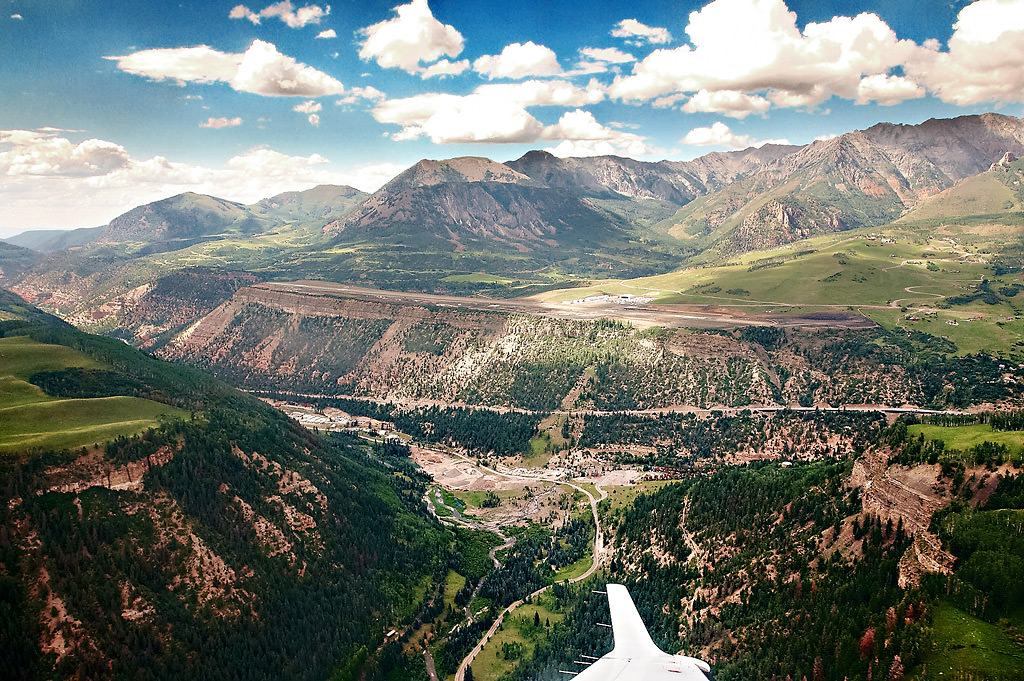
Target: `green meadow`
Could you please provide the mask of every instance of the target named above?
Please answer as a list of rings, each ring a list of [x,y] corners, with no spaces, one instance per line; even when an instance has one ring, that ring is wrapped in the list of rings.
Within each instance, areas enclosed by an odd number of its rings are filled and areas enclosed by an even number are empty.
[[[964,612],[946,602],[940,602],[933,614],[931,646],[924,651],[921,664],[906,678],[916,681],[954,681],[958,679],[1017,679],[1024,666],[1024,647],[1014,641],[1009,634],[1014,633],[1019,640],[1021,622],[1002,621],[999,625],[987,623]]]
[[[1019,237],[1019,227],[1002,224],[942,226],[918,222],[818,236],[779,248],[736,255],[721,264],[685,268],[659,275],[623,280],[597,281],[586,287],[548,291],[534,297],[543,301],[563,303],[593,295],[627,293],[650,296],[655,304],[678,304],[720,309],[741,315],[781,315],[820,312],[857,312],[888,329],[918,330],[953,341],[961,355],[984,351],[1024,355],[1024,281],[1019,273],[996,275],[990,261],[1010,241]],[[983,297],[983,279],[993,294]]]
[[[471,665],[474,679],[482,681],[495,681],[514,669],[522,661],[531,658],[538,644],[547,640],[552,627],[565,617],[555,609],[553,597],[547,592],[535,598],[535,603],[522,605],[506,617],[498,631],[488,641]],[[534,625],[539,617],[540,625]]]
[[[947,449],[968,449],[981,444],[986,441],[1006,445],[1012,453],[1020,452],[1024,447],[1024,432],[1014,431],[997,431],[987,424],[962,426],[943,426],[923,424],[908,426],[908,432],[913,435],[923,434],[926,439],[943,441]]]
[[[28,380],[39,371],[58,371],[72,367],[92,369],[105,368],[102,364],[68,347],[37,342],[25,337],[0,338],[0,452],[33,449],[60,449],[87,446],[107,441],[121,435],[130,435],[158,425],[162,417],[184,416],[184,412],[164,404],[142,398],[125,396],[65,399],[50,396]]]

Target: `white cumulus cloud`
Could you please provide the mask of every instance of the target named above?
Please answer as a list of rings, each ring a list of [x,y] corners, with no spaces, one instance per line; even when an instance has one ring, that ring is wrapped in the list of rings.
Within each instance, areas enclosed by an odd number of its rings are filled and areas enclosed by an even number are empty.
[[[236,127],[242,125],[243,121],[241,117],[228,118],[226,117],[211,117],[206,121],[199,124],[199,128],[205,128],[220,129],[230,127]]]
[[[834,94],[853,100],[864,76],[889,73],[894,68],[906,62],[919,48],[913,41],[899,39],[891,28],[875,14],[865,13],[852,17],[837,16],[826,22],[808,23],[802,31],[798,28],[796,15],[788,9],[783,0],[716,0],[690,14],[686,30],[691,43],[677,48],[656,50],[635,66],[632,74],[617,78],[610,90],[613,96],[627,100],[643,100],[680,92],[691,93],[707,92],[694,105],[714,106],[710,93],[723,91],[762,96],[777,106],[815,106]]]
[[[442,59],[437,62],[425,68],[420,74],[422,78],[440,77],[460,75],[470,68],[470,63],[468,59],[459,60],[454,62],[447,59]]]
[[[279,52],[274,44],[256,39],[245,52],[240,54],[224,53],[206,46],[142,50],[128,55],[105,57],[116,62],[120,70],[157,81],[172,80],[181,85],[187,82],[209,83],[224,82],[236,90],[267,96],[292,96],[315,97],[342,93],[344,89],[342,83],[330,76]]]
[[[266,18],[275,17],[279,19],[291,28],[301,28],[309,24],[318,24],[322,18],[330,13],[330,5],[325,8],[315,5],[306,6],[296,10],[289,0],[284,0],[275,4],[270,5],[259,12],[254,12],[244,5],[236,5],[229,14],[229,18],[236,19],[246,19],[255,24],[260,24],[262,19]]]
[[[690,94],[683,111],[714,112],[736,117],[765,111],[769,108],[813,108],[834,96],[864,104],[892,105],[930,93],[947,102],[961,106],[1024,101],[1024,0],[977,0],[961,9],[946,49],[934,38],[921,44],[899,37],[877,14],[865,12],[852,17],[838,16],[798,28],[797,17],[782,0],[715,0],[689,14],[686,29],[690,44],[654,51],[634,66],[631,74],[617,77],[609,89],[610,96],[627,101],[655,100],[655,106],[673,106]]]
[[[121,56],[104,57],[109,60],[116,60],[118,69],[131,74],[142,76],[156,81],[172,80],[183,86],[187,82],[211,83],[220,81],[231,82],[238,70],[243,55],[221,52],[205,45],[195,47],[163,48],[144,50]]]
[[[314,127],[318,127],[320,123],[320,117],[318,114],[322,109],[322,104],[313,100],[309,100],[293,107],[293,111],[306,114],[308,122]]]
[[[635,57],[616,48],[596,48],[586,47],[579,50],[581,55],[588,60],[617,64],[627,63],[636,61]]]
[[[472,94],[462,96],[443,93],[427,93],[406,98],[382,101],[372,112],[378,122],[402,126],[400,130],[388,135],[394,141],[414,140],[425,137],[437,144],[466,143],[531,143],[542,141],[557,143],[548,150],[560,156],[589,156],[607,154],[641,156],[656,153],[641,135],[601,125],[590,112],[578,108],[563,114],[557,123],[545,126],[527,110],[534,106],[578,107],[599,102],[605,97],[603,86],[594,79],[584,88],[567,81],[529,80],[524,82],[480,85]]]
[[[858,85],[857,94],[857,104],[865,104],[873,101],[884,106],[889,106],[898,104],[908,99],[924,97],[926,92],[924,87],[906,77],[881,74],[876,74],[864,77]]]
[[[637,61],[634,56],[615,48],[596,48],[586,47],[580,49],[579,53],[582,58],[577,62],[576,68],[567,75],[579,75],[605,73],[610,70],[618,73],[621,65]]]
[[[373,112],[378,122],[402,125],[402,130],[392,135],[392,139],[402,141],[426,137],[437,144],[488,142],[492,143],[531,142],[539,138],[544,126],[517,103],[478,95],[461,96],[441,93],[429,93],[408,98],[383,102]]]
[[[558,145],[545,149],[558,157],[576,157],[618,154],[634,157],[648,155],[660,151],[651,148],[643,137],[634,133],[624,132],[600,124],[590,112],[580,109],[564,113],[556,124],[546,127],[541,136],[549,140],[560,140]]]
[[[437,144],[464,142],[529,142],[538,140],[544,126],[526,110],[533,106],[582,106],[602,101],[605,96],[603,86],[594,79],[584,88],[564,80],[546,81],[530,80],[517,83],[484,84],[468,95],[456,95],[441,93],[426,93],[409,97],[382,101],[372,110],[377,122],[399,125],[403,129],[390,135],[392,140],[400,141],[427,137]]]
[[[720,113],[735,118],[743,118],[752,113],[765,114],[772,104],[762,96],[746,94],[731,90],[710,91],[706,90],[701,90],[696,93],[683,105],[682,110],[687,113]]]
[[[498,101],[513,102],[523,107],[538,106],[552,106],[575,107],[598,103],[605,99],[605,87],[595,79],[591,79],[584,88],[566,80],[537,80],[533,79],[515,83],[490,83],[478,86],[474,92],[475,95]]]
[[[404,168],[396,164],[382,163],[338,170],[323,155],[291,156],[268,148],[257,148],[232,157],[219,167],[208,167],[173,161],[160,156],[144,159],[133,158],[120,144],[104,140],[88,139],[77,143],[59,135],[71,131],[41,130],[0,130],[0,173],[5,179],[0,185],[0,205],[4,205],[4,219],[11,225],[29,225],[42,229],[89,227],[105,224],[118,215],[136,206],[186,191],[193,191],[249,203],[286,191],[307,189],[320,184],[347,184],[364,191],[374,191]],[[55,194],[66,198],[61,201],[52,201]]]
[[[789,144],[788,140],[782,139],[756,140],[748,135],[739,135],[735,133],[725,124],[719,121],[707,127],[700,127],[692,129],[680,140],[680,144],[695,146],[720,146],[732,149],[740,149],[752,147],[760,147],[766,144]]]
[[[86,177],[105,174],[124,167],[129,164],[129,155],[123,147],[114,143],[97,139],[87,139],[77,144],[57,135],[56,130],[0,130],[0,175],[9,177],[20,176]]]
[[[257,39],[244,54],[237,73],[230,83],[237,90],[268,96],[293,96],[314,97],[342,93],[344,88],[340,82],[328,75],[278,52],[275,45]]]
[[[554,51],[547,47],[529,41],[525,43],[514,43],[507,45],[499,55],[484,55],[475,60],[473,64],[474,70],[484,75],[489,79],[502,78],[517,79],[533,76],[546,76],[557,75],[562,71]]]
[[[946,52],[940,52],[934,41],[926,42],[904,68],[906,75],[921,83],[945,101],[964,106],[988,102],[1024,102],[1024,0],[978,0],[960,11]]]
[[[443,24],[434,17],[426,0],[413,0],[408,4],[393,8],[397,16],[361,29],[360,34],[364,37],[359,54],[362,60],[373,60],[383,68],[399,68],[411,74],[421,73],[424,69],[420,64],[433,62],[444,56],[457,57],[463,50],[464,37],[453,26]]]
[[[611,32],[612,36],[626,39],[636,44],[648,43],[653,44],[663,44],[671,41],[671,35],[666,28],[648,26],[634,19],[626,19],[619,22]]]
[[[357,86],[347,90],[344,96],[336,101],[336,105],[343,106],[352,105],[362,101],[380,101],[386,98],[386,94],[378,89],[371,86],[361,87]]]
[[[329,29],[322,31],[316,35],[316,39],[332,39],[337,37],[337,32],[333,29]]]

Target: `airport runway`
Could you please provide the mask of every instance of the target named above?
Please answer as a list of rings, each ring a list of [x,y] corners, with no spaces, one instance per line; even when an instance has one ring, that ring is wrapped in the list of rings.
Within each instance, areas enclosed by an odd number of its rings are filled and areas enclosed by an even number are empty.
[[[263,282],[252,287],[294,294],[342,298],[399,305],[414,305],[488,312],[530,314],[565,319],[585,320],[608,319],[626,322],[642,328],[656,326],[671,328],[733,328],[741,326],[766,326],[822,328],[871,328],[875,324],[861,315],[850,313],[819,313],[788,315],[779,313],[759,314],[738,313],[706,306],[682,305],[658,305],[621,299],[611,303],[613,297],[596,302],[555,303],[524,299],[498,299],[479,297],[464,297],[377,289],[325,282],[303,280],[291,282]],[[566,296],[571,296],[571,290],[566,290]]]

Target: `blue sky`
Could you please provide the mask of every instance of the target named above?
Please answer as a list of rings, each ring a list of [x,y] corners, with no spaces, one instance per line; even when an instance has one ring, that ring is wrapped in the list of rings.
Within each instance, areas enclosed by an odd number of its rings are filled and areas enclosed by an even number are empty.
[[[1020,116],[1024,99],[1024,0],[889,2],[880,1],[716,0],[709,2],[429,1],[351,2],[135,2],[0,0],[0,236],[35,228],[69,228],[100,225],[135,205],[192,189],[244,202],[329,181],[371,190],[418,159],[478,155],[506,161],[539,147],[560,155],[616,154],[649,160],[680,159],[775,141],[802,144],[883,121],[908,123],[993,110]]]

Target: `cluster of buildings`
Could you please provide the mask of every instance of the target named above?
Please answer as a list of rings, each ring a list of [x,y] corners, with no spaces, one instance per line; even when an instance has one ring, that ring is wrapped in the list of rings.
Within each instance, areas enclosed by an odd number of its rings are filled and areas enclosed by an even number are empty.
[[[654,299],[648,295],[636,295],[628,293],[622,294],[604,294],[591,296],[584,298],[566,301],[566,304],[574,305],[611,303],[616,304],[645,304],[650,302]]]

